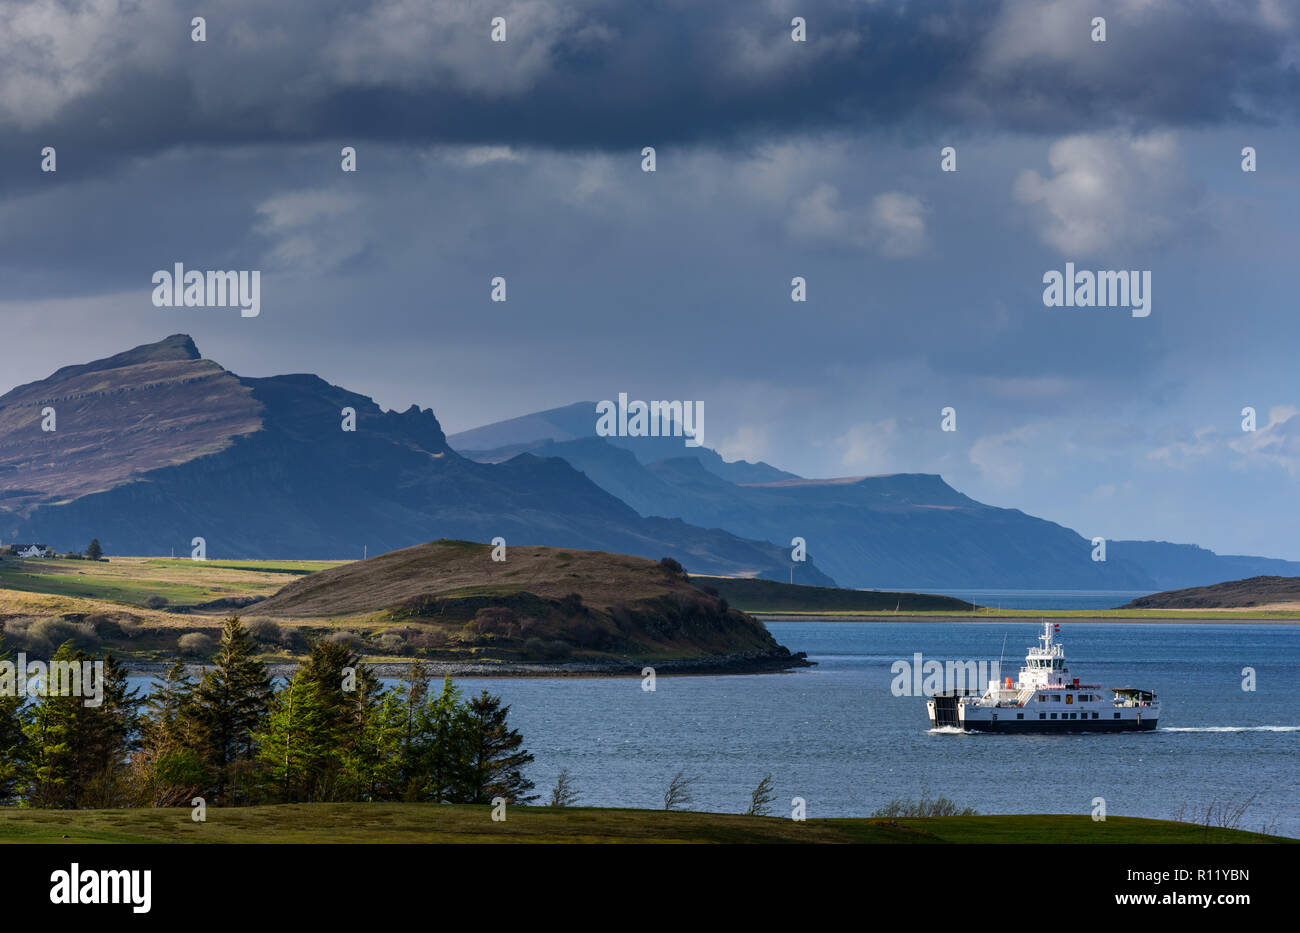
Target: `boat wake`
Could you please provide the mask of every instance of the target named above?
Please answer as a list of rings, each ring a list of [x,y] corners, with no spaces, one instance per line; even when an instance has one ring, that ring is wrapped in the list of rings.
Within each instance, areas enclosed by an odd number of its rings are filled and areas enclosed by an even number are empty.
[[[1300,731],[1300,726],[1218,726],[1196,727],[1162,727],[1157,731],[1164,732],[1253,732],[1257,731],[1270,732],[1293,732]]]
[[[949,726],[942,726],[929,729],[928,732],[932,734],[967,734],[965,730],[959,727]]]

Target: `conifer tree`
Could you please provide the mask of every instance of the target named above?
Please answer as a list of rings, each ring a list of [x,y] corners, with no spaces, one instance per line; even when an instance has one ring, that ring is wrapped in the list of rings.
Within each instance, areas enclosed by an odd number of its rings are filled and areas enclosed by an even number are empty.
[[[128,687],[126,669],[109,654],[103,658],[102,698],[97,706],[87,705],[86,698],[47,689],[37,700],[25,725],[31,764],[24,790],[28,801],[32,806],[69,808],[118,806],[126,800],[126,759],[137,743],[139,691]],[[92,658],[74,648],[69,640],[56,651],[51,665],[61,662],[80,665]]]
[[[468,799],[464,802],[489,803],[496,797],[501,797],[512,803],[525,803],[537,798],[526,794],[535,786],[523,776],[523,768],[534,760],[532,755],[522,748],[523,739],[518,731],[510,729],[507,722],[509,706],[502,706],[500,698],[485,691],[469,701],[465,722],[469,751],[464,792]]]
[[[194,718],[199,727],[198,750],[208,768],[215,798],[222,803],[237,803],[245,794],[245,775],[255,756],[254,733],[261,727],[269,709],[273,691],[270,677],[264,664],[255,658],[256,646],[250,634],[238,616],[231,616],[224,622],[220,646],[212,668],[204,673],[193,692],[192,703]]]
[[[187,804],[208,785],[208,769],[199,752],[199,730],[193,702],[194,681],[187,673],[184,662],[177,659],[155,686],[147,699],[141,725],[141,748],[132,758],[131,769],[136,801],[145,806],[177,806]]]
[[[26,697],[17,695],[16,680],[13,685],[5,685],[8,689],[0,690],[0,804],[7,804],[12,802],[22,781],[28,761],[27,738],[24,731],[24,720],[27,711],[24,706]],[[0,661],[14,661],[12,653],[5,649],[0,640]]]

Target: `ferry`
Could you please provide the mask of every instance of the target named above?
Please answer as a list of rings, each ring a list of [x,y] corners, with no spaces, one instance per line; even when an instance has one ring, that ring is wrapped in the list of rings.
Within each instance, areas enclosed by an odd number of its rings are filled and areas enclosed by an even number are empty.
[[[1043,634],[1038,637],[1039,645],[1029,649],[1017,682],[1007,676],[1001,685],[993,679],[982,696],[974,696],[974,691],[952,690],[935,694],[926,704],[932,729],[954,728],[969,732],[1019,733],[1063,733],[1155,731],[1160,707],[1155,693],[1131,687],[1111,688],[1109,699],[1100,685],[1081,683],[1078,677],[1071,677],[1062,646],[1055,638],[1060,625],[1045,621]]]

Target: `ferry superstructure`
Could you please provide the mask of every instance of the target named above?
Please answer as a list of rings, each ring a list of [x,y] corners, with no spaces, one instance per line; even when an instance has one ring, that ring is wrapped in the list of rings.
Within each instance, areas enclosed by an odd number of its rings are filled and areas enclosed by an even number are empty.
[[[932,728],[954,728],[969,732],[1019,733],[1065,733],[1155,731],[1160,707],[1155,693],[1131,687],[1111,688],[1109,697],[1100,685],[1081,683],[1078,677],[1071,677],[1062,645],[1054,639],[1060,626],[1045,621],[1043,634],[1038,637],[1039,645],[1029,649],[1017,680],[990,681],[986,693],[976,697],[971,691],[953,690],[937,694],[926,703]]]

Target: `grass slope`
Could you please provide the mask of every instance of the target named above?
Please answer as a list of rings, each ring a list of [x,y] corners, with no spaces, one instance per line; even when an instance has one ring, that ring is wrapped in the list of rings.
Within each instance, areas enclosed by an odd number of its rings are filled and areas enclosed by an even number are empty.
[[[1184,823],[1123,817],[1097,822],[1082,815],[1011,815],[889,820],[869,819],[811,819],[799,823],[783,818],[672,811],[590,808],[511,807],[505,822],[493,822],[489,806],[414,804],[301,804],[208,810],[206,823],[192,822],[189,809],[147,809],[59,811],[0,808],[0,842],[15,843],[545,843],[597,842],[602,843],[862,843],[885,844],[1001,843],[1283,843],[1296,841],[1242,831],[1211,829]]]
[[[114,557],[107,562],[53,559],[25,560],[14,558],[0,560],[0,589],[81,599],[91,599],[142,607],[150,596],[162,596],[175,606],[190,606],[228,597],[266,597],[278,591],[291,576],[303,575],[340,565],[339,561],[195,561],[187,559]]]
[[[800,663],[776,642],[761,623],[691,585],[686,578],[647,559],[603,552],[514,545],[502,561],[494,561],[490,544],[442,540],[356,561],[193,561],[185,559],[116,557],[108,561],[0,559],[0,618],[10,648],[37,653],[72,635],[89,647],[99,643],[135,661],[165,661],[177,654],[180,638],[192,632],[215,638],[224,616],[236,611],[250,621],[267,619],[278,625],[262,644],[269,660],[286,661],[301,655],[311,640],[343,629],[368,660],[394,662],[416,657],[432,661],[489,665],[578,663],[639,670],[639,662],[687,665],[715,664],[726,670],[777,669]],[[147,608],[152,596],[166,599],[175,612]]]
[[[1124,608],[1141,609],[1180,609],[1184,610],[1272,608],[1293,610],[1300,609],[1300,577],[1258,576],[1252,578],[1218,583],[1213,585],[1166,591],[1145,596],[1128,603]]]

